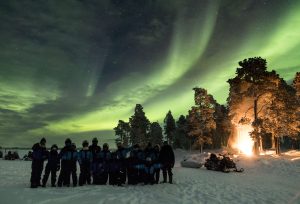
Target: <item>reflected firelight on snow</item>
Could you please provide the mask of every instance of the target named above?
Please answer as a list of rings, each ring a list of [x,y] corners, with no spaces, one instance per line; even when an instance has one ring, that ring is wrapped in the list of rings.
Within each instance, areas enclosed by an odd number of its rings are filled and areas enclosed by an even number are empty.
[[[249,132],[253,131],[252,130],[252,127],[249,125],[238,126],[238,133],[236,143],[234,146],[236,148],[242,153],[248,156],[252,156],[253,154],[253,145],[254,143],[250,136]]]

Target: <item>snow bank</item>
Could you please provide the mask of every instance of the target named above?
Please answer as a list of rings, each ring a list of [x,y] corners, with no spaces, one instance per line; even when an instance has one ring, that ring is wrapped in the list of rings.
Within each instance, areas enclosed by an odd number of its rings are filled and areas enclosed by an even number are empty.
[[[205,161],[205,159],[209,157],[209,153],[202,153],[200,154],[193,154],[185,156],[181,162],[180,162],[182,167],[193,168],[200,168],[204,165]]]

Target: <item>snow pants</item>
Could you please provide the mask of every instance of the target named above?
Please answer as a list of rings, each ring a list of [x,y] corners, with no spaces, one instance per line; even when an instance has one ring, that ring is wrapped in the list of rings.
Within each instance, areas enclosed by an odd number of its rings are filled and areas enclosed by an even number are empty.
[[[31,177],[30,181],[31,183],[31,187],[35,188],[41,185],[40,183],[41,179],[41,177],[43,169],[43,163],[45,163],[41,160],[33,160],[32,163],[32,167],[31,165],[32,170],[31,173]]]
[[[91,166],[90,162],[83,162],[80,166],[79,184],[81,186],[85,184],[91,184],[91,176],[90,172],[91,170]]]
[[[51,172],[51,185],[54,186],[55,186],[56,180],[56,176],[57,168],[56,166],[52,167],[54,166],[51,167],[48,163],[45,168],[45,173],[43,177],[42,184],[45,185],[46,185],[47,182],[50,174]]]

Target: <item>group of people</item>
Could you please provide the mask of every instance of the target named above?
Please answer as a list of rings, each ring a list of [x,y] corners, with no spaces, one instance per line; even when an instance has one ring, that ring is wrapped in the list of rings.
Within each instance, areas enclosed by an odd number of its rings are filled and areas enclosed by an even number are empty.
[[[103,185],[107,184],[120,186],[126,183],[129,185],[135,185],[140,183],[149,184],[159,184],[160,172],[162,169],[163,177],[163,183],[167,182],[172,183],[173,179],[172,168],[174,167],[175,159],[174,153],[172,148],[166,141],[161,148],[157,144],[153,146],[149,142],[144,149],[138,143],[129,148],[125,147],[120,143],[117,144],[117,150],[112,152],[107,143],[103,143],[102,149],[98,144],[97,138],[93,138],[91,146],[85,139],[82,143],[82,147],[78,152],[75,144],[69,138],[65,140],[65,145],[58,153],[58,146],[54,144],[49,151],[46,148],[46,139],[42,138],[40,142],[33,145],[32,150],[32,159],[31,188],[36,188],[39,186],[46,187],[47,181],[51,173],[51,187],[70,186],[72,178],[72,186],[81,186],[87,184]],[[77,176],[77,162],[79,165],[80,169],[79,180]],[[42,174],[44,167],[44,161],[48,161],[45,168],[43,178]],[[58,170],[59,172],[58,180],[56,179]]]

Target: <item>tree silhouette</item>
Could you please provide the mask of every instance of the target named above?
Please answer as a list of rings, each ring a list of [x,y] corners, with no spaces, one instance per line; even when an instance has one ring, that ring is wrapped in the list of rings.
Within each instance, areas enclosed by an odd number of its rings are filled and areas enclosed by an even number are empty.
[[[189,112],[187,120],[188,120],[189,128],[188,134],[194,142],[194,147],[200,146],[200,152],[202,152],[204,143],[205,144],[212,144],[212,139],[214,132],[216,128],[216,123],[214,119],[215,106],[216,102],[212,96],[208,94],[206,90],[201,88],[194,88],[195,93],[194,97],[196,106],[193,106],[191,110]]]
[[[134,115],[129,119],[130,131],[130,140],[131,144],[137,144],[146,145],[143,143],[146,143],[147,139],[147,135],[149,131],[150,122],[149,121],[145,115],[142,105],[138,104],[136,104]]]
[[[177,122],[176,123],[176,129],[173,146],[174,146],[174,148],[188,149],[190,145],[190,141],[188,137],[188,123],[186,117],[182,115],[181,114]]]
[[[153,122],[153,124],[152,122],[150,126],[149,137],[149,142],[151,142],[153,144],[157,144],[162,145],[163,141],[163,132],[161,127],[158,122]]]
[[[116,143],[121,142],[126,148],[129,144],[130,128],[129,123],[127,122],[122,121],[124,120],[119,120],[117,127],[114,128],[115,134],[117,136]]]
[[[166,115],[164,121],[164,133],[166,136],[168,143],[172,145],[174,140],[174,136],[176,129],[175,121],[170,110],[169,111]]]

